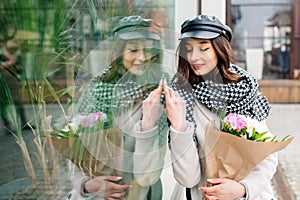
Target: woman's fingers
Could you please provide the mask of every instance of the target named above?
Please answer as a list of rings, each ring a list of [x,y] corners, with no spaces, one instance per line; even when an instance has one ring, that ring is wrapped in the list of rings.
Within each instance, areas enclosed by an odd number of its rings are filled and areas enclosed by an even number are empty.
[[[123,197],[126,193],[130,187],[130,185],[123,185],[111,182],[107,182],[106,188],[105,197],[109,199],[111,198],[112,199],[119,199]]]
[[[181,98],[180,94],[176,91],[175,92],[175,97],[177,98]]]
[[[173,89],[168,86],[166,80],[164,80],[163,89],[164,89],[165,97],[167,102],[171,100],[174,101],[174,100],[180,102],[178,101],[183,101],[183,100],[178,92],[179,91],[174,91]]]
[[[151,92],[150,93],[148,97],[149,98],[153,99],[153,98],[161,100],[160,99],[160,98],[163,88],[163,83],[161,80],[157,88],[155,89]]]
[[[123,185],[115,183],[107,183],[112,185],[107,185],[107,188],[110,189],[110,190],[112,194],[115,193],[125,193],[130,187],[130,185]]]
[[[157,88],[150,93],[150,95],[153,94],[161,95],[163,88],[163,81],[161,80]]]
[[[175,93],[174,90],[167,85],[167,81],[165,79],[163,82],[163,87],[165,95],[166,101],[170,100],[170,99],[175,97]]]
[[[122,178],[123,177],[113,176],[101,176],[101,179],[114,182],[120,181]]]
[[[86,182],[85,183],[85,189],[90,193],[92,193],[102,198],[109,199],[115,199],[120,199],[120,197],[124,196],[130,187],[130,185],[126,184],[122,184],[118,182],[122,179],[122,177],[114,176],[99,176],[91,179]]]
[[[206,180],[210,183],[213,183],[213,186],[203,187],[198,188],[201,189],[207,198],[208,199],[223,199],[221,200],[237,199],[240,197],[244,196],[246,190],[245,186],[240,183],[236,181],[224,178],[213,178],[215,179],[210,179]]]
[[[187,123],[185,119],[186,117],[186,105],[185,101],[181,97],[177,91],[175,91],[167,85],[166,81],[164,81],[164,90],[166,102],[166,113],[171,125],[175,130],[180,131],[185,131],[187,126]]]
[[[110,197],[114,199],[119,199],[123,197],[126,193],[128,191],[124,191],[126,192],[116,193],[111,194],[111,196]]]
[[[161,99],[161,95],[163,88],[163,82],[161,81],[158,87],[150,93],[148,97],[143,101],[142,108],[143,115],[142,122],[142,130],[144,131],[149,130],[156,126],[157,122],[159,119],[161,115],[161,114],[164,110],[162,106]]]

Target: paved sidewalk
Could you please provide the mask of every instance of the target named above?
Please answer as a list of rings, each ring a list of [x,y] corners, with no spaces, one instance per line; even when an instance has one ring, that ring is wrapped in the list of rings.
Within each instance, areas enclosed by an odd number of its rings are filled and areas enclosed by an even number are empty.
[[[277,172],[273,180],[274,180],[275,184],[280,200],[300,200],[300,141],[300,104],[273,104],[270,117],[267,122],[272,133],[280,138],[282,138],[289,134],[295,137],[290,145],[286,148],[279,152],[279,164]]]

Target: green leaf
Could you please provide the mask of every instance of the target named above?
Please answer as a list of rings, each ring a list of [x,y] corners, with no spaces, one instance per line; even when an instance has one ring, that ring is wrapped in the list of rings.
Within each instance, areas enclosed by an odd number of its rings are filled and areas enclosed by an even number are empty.
[[[224,123],[224,119],[226,115],[226,107],[223,107],[220,112],[219,118],[220,120],[220,127],[221,125],[220,130],[223,130]]]
[[[268,133],[268,131],[267,131],[260,133],[256,132],[255,128],[253,128],[252,133],[251,140],[256,141],[262,140],[264,136],[264,135]]]
[[[277,136],[274,136],[271,140],[271,142],[276,142],[277,140],[276,141]]]
[[[282,139],[281,140],[281,141],[285,141],[289,139],[291,136],[292,135],[288,135],[286,136]]]

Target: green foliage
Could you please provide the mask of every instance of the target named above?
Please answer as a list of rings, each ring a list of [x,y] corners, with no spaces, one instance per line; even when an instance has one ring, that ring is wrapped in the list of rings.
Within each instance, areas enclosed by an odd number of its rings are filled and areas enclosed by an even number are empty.
[[[57,167],[55,153],[50,151],[52,162],[48,161],[45,156],[46,152],[44,136],[48,134],[48,129],[51,124],[51,116],[46,115],[48,96],[54,99],[51,103],[56,102],[61,108],[61,114],[67,122],[67,117],[61,102],[62,97],[72,98],[69,92],[73,89],[72,85],[65,88],[56,89],[56,81],[58,76],[65,73],[65,71],[68,67],[74,69],[80,65],[74,58],[78,53],[82,53],[83,47],[88,47],[87,52],[94,47],[101,40],[105,40],[111,36],[112,28],[119,18],[126,15],[136,14],[147,15],[147,13],[138,13],[129,5],[127,0],[0,0],[0,43],[4,44],[8,40],[15,39],[19,41],[21,56],[21,61],[23,69],[21,76],[22,94],[28,94],[34,119],[29,123],[34,123],[36,129],[32,131],[34,135],[34,141],[38,150],[35,154],[38,158],[43,169],[44,183],[57,192],[54,187],[58,187],[54,171]],[[40,186],[40,180],[36,176],[31,156],[23,139],[20,121],[17,117],[15,108],[11,106],[7,117],[12,119],[17,132],[17,142],[22,150],[27,171],[35,186]],[[0,84],[1,90],[1,101],[6,101],[9,105],[14,105],[10,92],[6,84]],[[72,130],[67,132],[55,128],[53,137],[66,138],[72,136],[76,137],[76,133]],[[86,46],[83,42],[89,41]],[[89,131],[85,128],[84,133]],[[95,35],[99,35],[96,40]],[[52,166],[48,167],[51,162]]]
[[[75,134],[72,134],[72,130],[70,126],[69,129],[61,129],[54,127],[53,126],[53,131],[51,132],[51,136],[55,138],[65,139],[70,137],[70,135],[73,135]],[[76,137],[78,137],[77,135]]]
[[[269,139],[271,138],[269,137],[263,137],[269,132],[267,131],[260,133],[259,133],[254,129],[256,128],[252,128],[252,131],[251,136],[247,135],[247,139],[248,138],[251,140],[260,142],[264,142],[268,140]]]
[[[259,127],[259,124],[257,120],[248,118],[238,114],[232,113],[228,113],[230,114],[226,115],[226,108],[225,108],[221,110],[220,115],[220,124],[221,128],[219,129],[224,132],[232,134],[236,136],[245,138],[246,139],[258,142],[273,142],[284,141],[290,138],[290,135],[287,136],[280,140],[276,140],[277,136],[272,136],[270,133],[268,137],[268,131],[258,132],[254,124],[258,125]]]

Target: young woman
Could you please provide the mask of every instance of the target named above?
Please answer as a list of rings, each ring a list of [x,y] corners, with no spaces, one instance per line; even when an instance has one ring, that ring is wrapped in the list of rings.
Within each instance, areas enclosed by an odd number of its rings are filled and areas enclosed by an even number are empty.
[[[70,195],[69,199],[80,199],[84,198],[99,199],[123,199],[158,200],[162,198],[162,188],[160,178],[161,171],[163,167],[166,144],[167,129],[166,116],[162,114],[162,106],[161,100],[162,84],[158,84],[162,78],[163,74],[160,63],[162,54],[161,49],[159,30],[150,19],[144,19],[139,16],[129,16],[121,19],[114,29],[114,42],[111,54],[111,65],[107,68],[99,75],[92,79],[87,92],[79,101],[77,111],[81,114],[87,114],[97,112],[102,112],[108,115],[108,119],[103,128],[112,130],[121,131],[122,149],[118,159],[121,165],[107,167],[113,168],[118,167],[119,174],[107,173],[102,171],[92,172],[86,172],[87,167],[82,166],[80,171],[77,167],[73,165],[72,170],[72,180],[74,188]],[[99,158],[98,163],[108,164]]]
[[[195,18],[187,20],[182,24],[181,29],[180,43],[178,49],[179,56],[177,73],[173,79],[170,87],[164,84],[164,90],[166,101],[166,113],[171,125],[170,132],[170,145],[173,162],[173,167],[174,175],[178,182],[186,188],[187,199],[199,200],[205,197],[210,200],[214,200],[218,199],[225,200],[240,199],[263,200],[268,200],[275,199],[270,182],[275,172],[278,163],[277,154],[272,154],[267,157],[246,177],[239,181],[236,181],[224,178],[217,178],[206,180],[205,173],[205,169],[211,166],[205,166],[205,153],[202,147],[205,139],[205,125],[211,120],[218,120],[219,113],[222,108],[226,107],[228,113],[236,113],[248,116],[257,119],[266,127],[265,121],[269,114],[270,107],[268,101],[258,90],[258,86],[255,78],[245,70],[233,64],[233,54],[230,42],[232,35],[230,28],[223,24],[214,16],[200,15]],[[214,185],[210,187],[206,186],[208,182]]]

